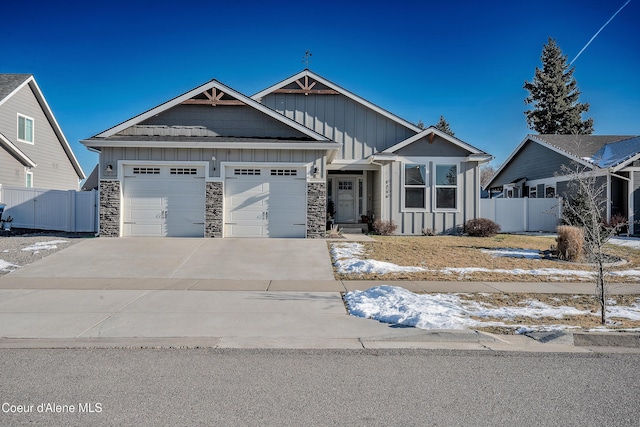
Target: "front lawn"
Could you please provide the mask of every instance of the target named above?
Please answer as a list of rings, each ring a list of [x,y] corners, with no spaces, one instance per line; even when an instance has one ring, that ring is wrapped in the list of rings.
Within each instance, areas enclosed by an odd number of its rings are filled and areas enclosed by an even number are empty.
[[[341,280],[378,280],[455,281],[459,280],[478,281],[575,281],[590,282],[591,265],[567,262],[544,258],[543,251],[549,250],[555,243],[554,236],[536,236],[500,234],[490,238],[481,238],[457,236],[412,237],[406,236],[374,236],[375,242],[362,242],[356,260],[379,262],[394,265],[412,267],[420,267],[422,271],[405,271],[393,272],[359,269],[347,269],[335,267],[336,277]],[[614,275],[609,281],[619,283],[637,282],[640,277],[640,249],[615,245],[607,245],[606,249],[611,255],[627,260],[610,268]],[[345,243],[331,242],[329,248],[337,248]]]

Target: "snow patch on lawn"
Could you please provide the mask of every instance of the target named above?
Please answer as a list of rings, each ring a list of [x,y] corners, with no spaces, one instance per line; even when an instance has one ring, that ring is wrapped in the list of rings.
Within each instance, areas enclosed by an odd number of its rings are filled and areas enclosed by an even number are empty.
[[[501,248],[497,249],[482,249],[481,252],[490,254],[495,257],[523,258],[530,259],[541,259],[540,252],[539,250],[520,249],[508,248]]]
[[[42,250],[50,250],[57,249],[57,245],[69,242],[65,240],[53,240],[51,241],[41,242],[37,242],[30,246],[23,248],[22,247],[22,251],[32,251],[36,252]]]
[[[362,274],[366,273],[381,274],[405,272],[409,272],[426,271],[426,269],[421,267],[406,267],[391,263],[361,258],[364,253],[364,248],[362,244],[356,243],[336,243],[332,245],[331,254],[334,260],[334,264],[340,274]]]
[[[618,236],[618,237],[611,238],[608,242],[609,243],[620,246],[630,247],[636,249],[640,249],[640,239],[631,237],[622,237]]]
[[[551,317],[559,319],[572,315],[600,315],[587,310],[579,310],[574,307],[565,306],[553,307],[536,300],[525,301],[521,307],[493,307],[473,301],[461,299],[460,294],[415,294],[403,288],[384,285],[361,291],[347,292],[344,297],[349,313],[353,316],[372,319],[385,323],[415,327],[421,329],[465,329],[484,326],[507,326],[504,322],[484,320],[491,318],[506,321],[518,318],[534,318]],[[628,307],[610,306],[607,316],[632,319],[636,320],[640,319],[640,302]],[[566,325],[546,325],[544,326],[521,326],[519,332],[576,328]]]
[[[396,264],[368,259],[361,259],[364,255],[364,246],[360,243],[348,242],[350,243],[336,243],[332,244],[331,254],[338,272],[342,274],[363,274],[367,273],[382,274],[406,272],[432,272],[448,274],[456,274],[463,278],[473,273],[479,272],[518,275],[543,276],[558,280],[563,280],[570,276],[581,280],[592,280],[595,273],[591,271],[551,268],[542,268],[529,270],[523,269],[491,269],[480,267],[448,267],[441,269],[430,269],[422,267],[400,266]],[[613,277],[640,277],[640,270],[609,271],[607,274]],[[536,251],[509,249],[500,249],[495,253],[517,253],[530,255]]]
[[[16,269],[17,268],[19,268],[20,267],[16,265],[8,262],[4,260],[0,259],[0,271],[6,271],[10,272]]]

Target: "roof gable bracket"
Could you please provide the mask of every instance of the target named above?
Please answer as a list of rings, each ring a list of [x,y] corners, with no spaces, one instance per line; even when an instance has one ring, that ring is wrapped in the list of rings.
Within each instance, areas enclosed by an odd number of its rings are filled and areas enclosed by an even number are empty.
[[[222,90],[218,92],[214,86],[210,91],[206,90],[202,93],[207,99],[195,98],[188,99],[182,102],[182,104],[191,105],[209,105],[213,107],[220,105],[246,105],[242,101],[234,100],[222,99],[225,94]]]
[[[301,82],[302,78],[295,80],[295,82],[301,89],[279,89],[274,91],[273,93],[303,94],[306,96],[310,94],[327,95],[335,95],[340,93],[336,90],[330,89],[313,89],[317,82],[315,81],[309,82],[309,76],[305,74],[304,79],[304,83]]]

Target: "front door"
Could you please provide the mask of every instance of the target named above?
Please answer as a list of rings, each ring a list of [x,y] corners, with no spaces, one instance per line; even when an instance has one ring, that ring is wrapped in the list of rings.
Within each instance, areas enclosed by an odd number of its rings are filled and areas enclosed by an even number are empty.
[[[356,222],[356,179],[339,179],[337,185],[337,195],[336,220],[337,223],[346,222]]]

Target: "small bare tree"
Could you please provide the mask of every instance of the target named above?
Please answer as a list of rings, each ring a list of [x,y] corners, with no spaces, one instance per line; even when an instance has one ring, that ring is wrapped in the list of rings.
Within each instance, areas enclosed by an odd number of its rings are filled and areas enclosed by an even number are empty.
[[[604,245],[625,226],[627,222],[613,224],[606,221],[607,202],[606,183],[599,184],[594,169],[576,163],[572,168],[562,165],[562,173],[570,178],[569,184],[570,196],[563,202],[563,221],[569,225],[580,227],[584,234],[584,251],[589,261],[594,265],[596,281],[596,297],[601,309],[601,323],[605,325],[607,302],[609,295],[607,264],[609,258],[604,251]]]

